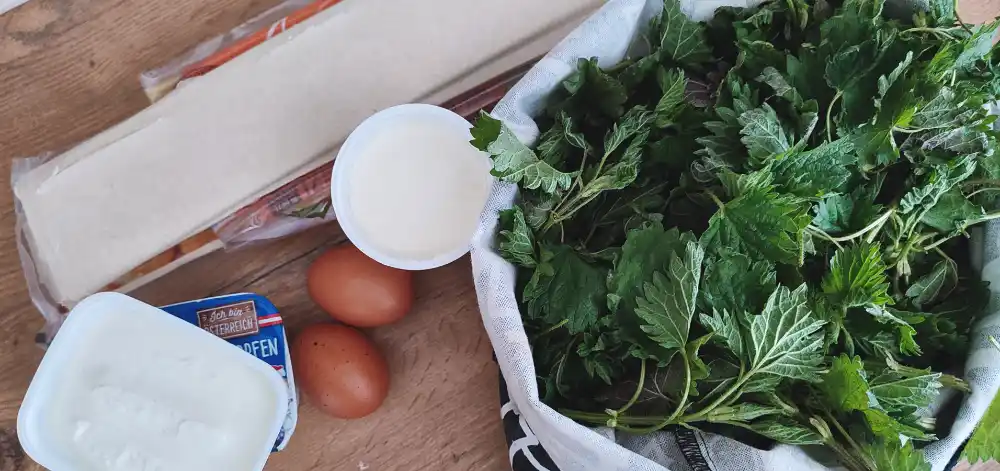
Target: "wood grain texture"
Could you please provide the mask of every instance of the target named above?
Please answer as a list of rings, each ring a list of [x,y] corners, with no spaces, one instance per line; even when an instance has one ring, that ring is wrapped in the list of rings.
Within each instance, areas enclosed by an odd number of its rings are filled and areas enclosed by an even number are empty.
[[[392,375],[391,391],[385,405],[371,417],[347,422],[326,417],[304,402],[298,428],[287,450],[272,457],[266,469],[276,471],[329,470],[500,470],[508,467],[497,403],[497,372],[478,312],[467,258],[449,266],[415,276],[418,298],[413,312],[400,323],[368,332],[387,356]],[[274,4],[278,0],[176,0],[161,2],[131,0],[35,0],[0,17],[0,174],[9,175],[12,159],[62,150],[132,115],[148,104],[137,82],[138,74],[214,35],[224,32]],[[307,324],[328,320],[306,295],[304,277],[306,266],[324,250],[344,241],[344,236],[333,224],[274,243],[259,245],[228,253],[216,253],[188,265],[135,294],[155,305],[232,292],[253,291],[269,297],[282,311],[291,336]],[[0,199],[0,372],[0,471],[41,469],[21,453],[14,431],[17,409],[42,353],[32,342],[42,323],[27,295],[13,238],[14,219],[10,191],[5,177]],[[967,21],[983,21],[1000,12],[1000,0],[970,0],[963,3],[962,13]],[[997,467],[979,465],[962,471],[1000,471]]]
[[[508,466],[499,413],[497,369],[479,317],[467,259],[443,268],[416,275],[417,300],[413,311],[400,323],[368,332],[386,355],[391,371],[392,384],[388,400],[378,412],[359,421],[329,419],[303,400],[298,427],[286,451],[272,456],[267,469],[282,471],[321,470],[501,470]],[[143,2],[132,0],[35,0],[0,17],[0,174],[9,175],[11,159],[62,150],[132,115],[148,103],[137,82],[138,74],[272,6],[277,0],[183,0],[167,2]],[[336,225],[329,225],[274,243],[257,245],[230,253],[216,253],[190,264],[134,294],[155,305],[225,293],[252,291],[267,296],[282,310],[290,336],[309,323],[329,321],[306,295],[304,275],[308,264],[325,249],[346,240]],[[17,409],[42,353],[32,342],[43,322],[28,299],[14,244],[11,193],[6,183],[0,194],[0,309],[0,353],[0,471],[41,469],[21,453],[14,430]]]

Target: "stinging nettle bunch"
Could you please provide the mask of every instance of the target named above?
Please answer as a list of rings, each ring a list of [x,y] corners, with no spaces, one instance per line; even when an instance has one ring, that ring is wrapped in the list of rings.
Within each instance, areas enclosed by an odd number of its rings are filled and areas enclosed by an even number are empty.
[[[583,59],[538,119],[543,134],[531,149],[497,120],[483,114],[473,129],[473,145],[491,155],[495,177],[520,187],[520,201],[501,215],[496,249],[519,269],[518,296],[544,400],[572,419],[636,434],[684,426],[720,433],[760,447],[774,442],[820,446],[850,470],[930,470],[919,447],[941,432],[927,409],[945,387],[967,392],[966,382],[946,372],[960,371],[973,323],[983,314],[990,293],[969,261],[967,229],[1000,216],[1000,156],[995,154],[997,136],[986,108],[1000,93],[1000,54],[991,43],[999,23],[975,26],[962,23],[951,0],[932,0],[921,8],[872,0],[829,1],[777,0],[749,9],[720,9],[710,23],[693,22],[682,14],[677,0],[666,0],[663,13],[651,21],[633,55],[607,69]]]

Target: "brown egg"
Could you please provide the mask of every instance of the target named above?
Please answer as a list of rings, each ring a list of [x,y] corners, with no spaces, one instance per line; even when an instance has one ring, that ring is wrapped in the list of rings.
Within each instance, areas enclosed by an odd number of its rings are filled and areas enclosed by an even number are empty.
[[[307,274],[308,290],[312,299],[336,320],[351,325],[361,327],[378,327],[398,321],[410,310],[413,302],[412,274],[407,271],[385,266],[368,257],[351,244],[344,244],[328,251],[314,261]]]
[[[308,327],[300,333],[293,343],[291,351],[296,381],[300,389],[313,405],[335,417],[349,419],[364,417],[375,411],[382,403],[387,395],[389,387],[389,373],[385,359],[372,343],[360,332],[348,326],[329,324],[317,324]]]

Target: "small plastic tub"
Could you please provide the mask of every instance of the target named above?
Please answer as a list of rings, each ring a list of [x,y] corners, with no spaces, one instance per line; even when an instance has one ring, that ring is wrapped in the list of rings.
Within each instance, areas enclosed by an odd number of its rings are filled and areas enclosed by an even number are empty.
[[[471,124],[458,114],[437,106],[422,104],[407,104],[393,107],[374,114],[353,131],[340,149],[333,168],[331,194],[336,217],[349,240],[369,257],[385,265],[406,270],[424,270],[439,267],[455,261],[467,253],[494,181],[489,156],[471,146]]]
[[[99,293],[84,300],[73,309],[47,351],[29,387],[18,414],[17,427],[19,440],[27,455],[51,471],[205,471],[223,469],[234,471],[261,471],[286,418],[289,401],[287,384],[271,366],[229,343],[162,310],[117,293]]]

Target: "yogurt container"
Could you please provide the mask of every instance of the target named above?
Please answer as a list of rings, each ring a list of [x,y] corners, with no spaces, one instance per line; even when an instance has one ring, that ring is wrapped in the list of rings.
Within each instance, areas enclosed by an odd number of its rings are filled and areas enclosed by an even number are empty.
[[[371,258],[385,265],[406,270],[425,270],[451,263],[469,251],[471,241],[494,183],[489,156],[472,146],[471,124],[458,114],[440,107],[424,104],[405,104],[380,111],[366,120],[352,132],[341,148],[334,162],[331,191],[334,210],[344,232],[354,245]]]
[[[73,309],[43,358],[18,412],[17,431],[22,447],[31,458],[52,471],[260,471],[289,418],[290,386],[275,367],[208,332],[214,329],[232,335],[237,328],[247,331],[254,322],[245,321],[252,312],[259,333],[261,320],[254,315],[258,299],[227,299],[223,305],[213,305],[211,299],[194,313],[205,321],[200,326],[121,294],[104,292],[87,298]],[[220,308],[234,304],[243,310],[238,320],[222,328],[224,317],[237,312]],[[186,303],[170,307],[183,317]],[[269,354],[274,342],[267,342]]]

